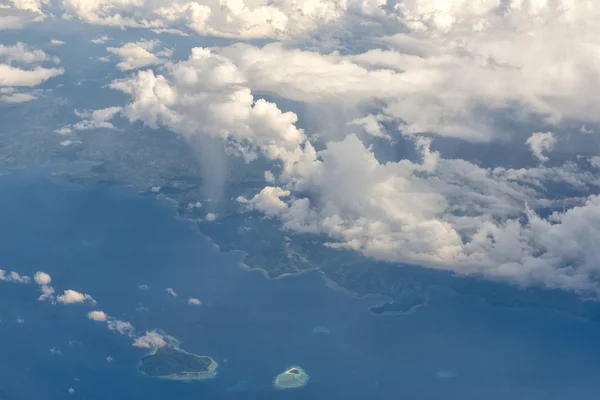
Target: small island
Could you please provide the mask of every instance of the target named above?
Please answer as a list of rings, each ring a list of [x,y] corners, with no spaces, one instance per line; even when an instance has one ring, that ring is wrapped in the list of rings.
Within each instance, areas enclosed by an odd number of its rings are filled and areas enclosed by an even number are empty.
[[[310,378],[308,374],[301,368],[297,366],[292,366],[282,373],[278,375],[275,379],[273,385],[278,389],[290,389],[299,388],[305,386],[308,382]]]
[[[197,355],[186,352],[174,346],[166,346],[154,350],[152,353],[142,358],[139,364],[138,369],[143,373],[149,376],[157,378],[176,380],[198,380],[211,379],[216,376],[217,362],[210,357]]]

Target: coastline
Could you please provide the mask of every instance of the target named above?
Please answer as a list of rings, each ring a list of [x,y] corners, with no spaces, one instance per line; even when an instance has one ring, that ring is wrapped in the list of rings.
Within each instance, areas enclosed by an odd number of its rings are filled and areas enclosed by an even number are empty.
[[[218,362],[211,357],[199,355],[187,352],[179,348],[177,339],[170,337],[168,338],[171,339],[177,344],[170,346],[175,350],[184,354],[198,358],[206,358],[210,359],[211,363],[208,367],[207,371],[195,372],[184,372],[161,376],[152,376],[143,371],[139,368],[142,362],[140,359],[137,370],[142,374],[151,378],[168,380],[185,381],[204,380],[208,380],[216,378],[216,373],[219,365]],[[143,357],[152,356],[156,354],[159,348],[155,348]]]

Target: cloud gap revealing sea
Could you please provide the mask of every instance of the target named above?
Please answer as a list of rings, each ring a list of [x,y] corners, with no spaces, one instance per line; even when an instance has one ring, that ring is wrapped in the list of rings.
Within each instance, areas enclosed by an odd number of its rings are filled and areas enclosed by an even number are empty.
[[[170,202],[149,196],[144,197],[127,188],[106,186],[75,187],[51,182],[50,170],[27,168],[0,173],[0,268],[31,275],[40,270],[51,274],[57,293],[69,288],[91,294],[99,304],[54,305],[37,300],[39,287],[0,281],[0,399],[50,399],[67,397],[73,388],[72,398],[101,399],[305,399],[595,399],[600,391],[600,324],[588,320],[548,310],[508,308],[442,290],[434,291],[428,304],[407,315],[375,316],[369,308],[383,300],[375,297],[358,298],[330,288],[317,272],[273,280],[241,268],[242,252],[220,252],[210,240],[200,235],[193,221],[179,219]],[[147,351],[132,347],[132,338],[107,330],[105,325],[85,318],[93,308],[133,324],[137,333],[157,328],[181,341],[182,350],[212,357],[220,363],[216,379],[186,383],[149,378],[137,372],[137,363]],[[299,366],[311,376],[306,387],[282,392],[272,388],[273,378],[291,366]],[[188,298],[198,298],[202,305],[188,305]],[[164,291],[171,287],[179,296],[175,297]]]

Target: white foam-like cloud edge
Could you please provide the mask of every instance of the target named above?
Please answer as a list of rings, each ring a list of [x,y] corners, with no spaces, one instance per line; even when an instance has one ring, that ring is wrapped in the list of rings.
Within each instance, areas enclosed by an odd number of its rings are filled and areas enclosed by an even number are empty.
[[[239,45],[218,49],[195,48],[187,61],[166,64],[165,74],[156,75],[152,70],[141,71],[131,77],[113,82],[110,86],[129,95],[131,99],[121,113],[132,122],[141,121],[151,128],[166,127],[184,136],[209,135],[222,138],[230,151],[252,161],[260,155],[281,165],[278,174],[265,175],[273,182],[254,197],[239,199],[243,206],[281,220],[285,229],[302,233],[325,234],[331,238],[330,247],[352,249],[381,260],[410,263],[503,279],[525,285],[538,284],[574,290],[597,290],[593,272],[599,263],[591,244],[568,248],[556,244],[557,238],[564,240],[593,235],[584,234],[587,224],[576,223],[584,214],[587,222],[597,208],[597,197],[578,199],[548,198],[543,188],[550,183],[559,183],[590,192],[599,189],[600,180],[571,162],[557,167],[541,167],[519,169],[487,168],[459,159],[446,159],[430,149],[432,139],[409,130],[404,134],[413,141],[420,160],[381,163],[348,125],[368,126],[372,135],[383,136],[376,125],[383,121],[397,121],[398,116],[389,111],[399,98],[419,97],[419,82],[423,82],[417,69],[406,77],[390,69],[365,68],[356,56],[325,55],[290,49],[274,44],[260,48],[248,45]],[[388,103],[380,116],[348,121],[339,132],[322,132],[325,148],[317,152],[301,129],[296,127],[297,114],[281,111],[277,104],[253,97],[253,90],[274,92],[283,97],[308,103],[327,104],[342,98],[358,106],[373,97]],[[566,206],[567,210],[544,219],[535,214],[536,209]],[[444,112],[451,116],[456,113],[449,109]]]
[[[173,290],[175,289],[170,288],[166,288],[165,291],[170,295],[174,297],[178,297],[178,294]]]

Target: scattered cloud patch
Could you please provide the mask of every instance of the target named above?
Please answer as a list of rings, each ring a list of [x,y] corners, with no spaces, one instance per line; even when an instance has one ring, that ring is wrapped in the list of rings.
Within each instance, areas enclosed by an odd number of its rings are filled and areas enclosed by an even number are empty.
[[[307,3],[303,2],[290,3],[286,0],[265,1],[243,1],[236,3],[221,3],[217,1],[205,1],[200,3],[192,0],[176,0],[166,4],[147,1],[131,3],[116,2],[112,0],[96,0],[83,2],[76,0],[63,0],[63,11],[67,14],[92,24],[112,26],[124,28],[128,27],[145,28],[158,32],[165,32],[183,35],[187,31],[203,35],[244,39],[273,38],[283,38],[307,33],[325,24],[334,22],[343,16],[348,7],[347,2],[340,0],[318,0]]]
[[[202,203],[198,201],[194,203],[188,203],[187,208],[187,209],[191,211],[191,210],[198,209],[202,208]]]
[[[205,220],[209,222],[215,221],[217,218],[216,214],[212,213],[207,213],[205,217]]]
[[[0,43],[0,102],[16,104],[31,101],[37,98],[36,93],[26,92],[22,92],[23,89],[36,87],[54,77],[64,74],[64,68],[48,67],[41,66],[46,62],[55,65],[61,63],[58,57],[49,55],[41,49],[33,49],[20,41],[14,45],[7,46]],[[0,6],[0,26],[2,8]],[[16,88],[21,88],[20,92],[16,92]]]
[[[0,101],[7,103],[17,104],[31,101],[37,99],[37,98],[38,97],[33,94],[29,93],[12,93],[14,94],[2,95],[0,97]]]
[[[106,35],[101,35],[96,38],[91,40],[91,43],[96,44],[103,44],[112,39]]]
[[[0,281],[5,281],[18,283],[25,284],[29,283],[32,279],[28,276],[21,275],[15,271],[9,272],[0,269]]]
[[[55,130],[55,132],[61,135],[69,135],[73,133],[73,131],[71,128],[67,127],[65,127]]]
[[[81,141],[75,140],[71,140],[67,139],[60,142],[59,143],[60,146],[65,147],[69,147],[78,145],[82,143]]]
[[[52,281],[50,275],[44,272],[38,271],[34,276],[34,281],[39,285],[43,286],[45,285],[49,285]]]
[[[545,154],[552,151],[557,141],[555,137],[552,132],[535,132],[527,139],[526,144],[529,145],[531,151],[535,158],[536,158],[541,162],[547,162],[549,159]]]
[[[59,303],[68,304],[82,303],[88,301],[94,304],[95,301],[90,295],[78,292],[74,290],[68,289],[69,290],[64,290],[63,294],[57,297],[56,299]]]
[[[49,351],[51,355],[58,356],[62,356],[62,352],[54,347],[52,347]]]
[[[115,319],[111,318],[107,320],[107,325],[109,330],[118,332],[119,333],[123,335],[127,335],[129,336],[133,335],[134,329],[134,328],[130,322],[122,321]]]
[[[134,347],[153,349],[165,347],[167,343],[162,335],[156,331],[147,331],[145,335],[140,337],[136,338],[133,344]]]
[[[54,131],[57,133],[63,135],[68,135],[73,133],[73,131],[86,131],[96,129],[115,129],[115,126],[110,121],[123,111],[121,107],[108,107],[108,108],[93,110],[74,110],[75,115],[82,119],[73,125],[65,126]],[[72,143],[68,143],[67,145],[75,144],[74,140]]]
[[[54,295],[55,291],[53,287],[50,285],[52,281],[50,275],[44,272],[38,271],[34,276],[34,282],[40,286],[40,291],[43,293],[37,298],[41,301],[49,301],[54,302]]]
[[[195,298],[189,298],[188,300],[188,304],[193,305],[201,305],[202,303],[199,299]]]
[[[106,321],[108,317],[105,312],[101,311],[92,311],[87,314],[87,316],[88,318],[95,321],[101,322]]]
[[[156,40],[140,40],[142,41],[127,43],[119,48],[111,47],[107,48],[107,51],[120,57],[122,61],[116,66],[122,71],[128,71],[144,67],[163,64],[165,60],[152,53],[159,44],[160,42]],[[160,53],[165,56],[170,56],[172,52],[164,50]]]
[[[176,297],[179,295],[171,288],[166,288],[165,291],[169,294],[174,297]]]

